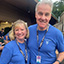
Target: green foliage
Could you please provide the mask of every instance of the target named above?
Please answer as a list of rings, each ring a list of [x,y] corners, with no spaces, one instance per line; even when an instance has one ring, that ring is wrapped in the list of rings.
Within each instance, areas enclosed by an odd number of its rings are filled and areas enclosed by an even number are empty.
[[[54,13],[55,15],[58,19],[58,15],[59,17],[64,10],[64,0],[60,0],[59,3],[57,0],[54,4],[53,9],[52,13],[53,11],[53,15]]]

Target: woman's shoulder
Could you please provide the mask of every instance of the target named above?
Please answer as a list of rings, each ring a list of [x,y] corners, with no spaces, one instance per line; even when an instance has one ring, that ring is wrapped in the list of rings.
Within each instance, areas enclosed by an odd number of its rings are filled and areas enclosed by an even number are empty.
[[[4,46],[4,47],[9,48],[13,48],[15,46],[15,42],[17,41],[13,40],[11,41]]]

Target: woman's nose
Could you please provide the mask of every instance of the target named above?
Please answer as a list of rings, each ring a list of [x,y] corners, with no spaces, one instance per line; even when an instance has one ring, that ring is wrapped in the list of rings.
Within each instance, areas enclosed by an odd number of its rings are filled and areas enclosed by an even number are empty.
[[[23,31],[19,30],[18,33],[21,33]]]

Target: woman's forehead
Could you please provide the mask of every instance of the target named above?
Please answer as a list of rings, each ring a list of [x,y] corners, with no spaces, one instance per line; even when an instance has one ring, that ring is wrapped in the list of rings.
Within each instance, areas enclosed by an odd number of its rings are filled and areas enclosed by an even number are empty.
[[[21,23],[18,23],[14,26],[16,27],[25,26],[25,25]]]
[[[16,23],[15,28],[22,28],[23,29],[27,27],[23,24],[17,24]]]

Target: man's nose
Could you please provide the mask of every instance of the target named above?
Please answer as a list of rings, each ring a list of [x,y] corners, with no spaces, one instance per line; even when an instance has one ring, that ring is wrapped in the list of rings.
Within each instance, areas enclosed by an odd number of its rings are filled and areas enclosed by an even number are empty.
[[[40,17],[44,20],[46,17],[47,16],[43,15]]]

